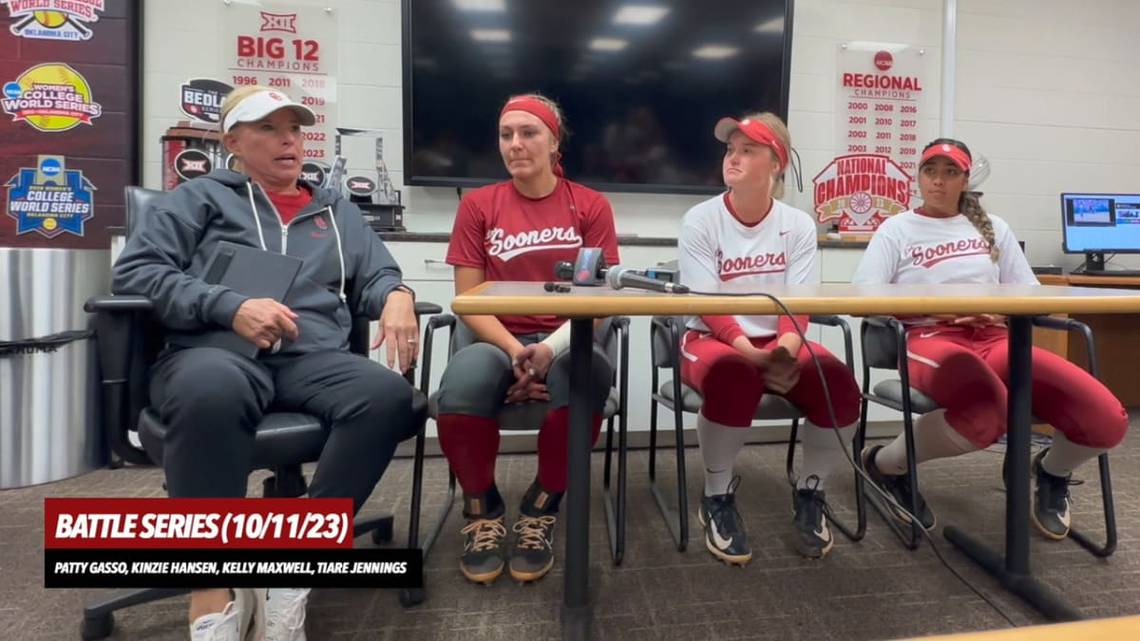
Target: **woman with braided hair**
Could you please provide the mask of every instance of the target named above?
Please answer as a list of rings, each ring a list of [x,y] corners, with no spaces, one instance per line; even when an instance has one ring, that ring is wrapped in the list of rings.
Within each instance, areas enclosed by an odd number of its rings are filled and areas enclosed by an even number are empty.
[[[966,190],[973,159],[965,143],[941,137],[924,147],[918,176],[923,205],[890,218],[878,228],[852,280],[856,283],[880,284],[1005,283],[1034,285],[1038,284],[1007,222],[984,211],[976,194]],[[964,454],[991,445],[1006,431],[1008,368],[1007,331],[1003,316],[983,314],[971,316],[926,316],[901,319],[907,327],[907,355],[911,386],[933,399],[943,409],[923,415],[914,425],[915,462]],[[1064,539],[1070,530],[1069,480],[1073,469],[1122,442],[1128,423],[1126,411],[1112,393],[1083,369],[1050,352],[1034,347],[1032,353],[1032,413],[1057,429],[1052,446],[1035,456],[1032,469],[1037,483],[1031,516],[1035,526],[1049,539]],[[904,506],[911,505],[904,435],[884,446],[869,447],[863,451],[863,464],[874,481]],[[916,514],[925,528],[933,529],[936,517],[919,495]],[[905,515],[895,514],[900,520],[910,523]]]

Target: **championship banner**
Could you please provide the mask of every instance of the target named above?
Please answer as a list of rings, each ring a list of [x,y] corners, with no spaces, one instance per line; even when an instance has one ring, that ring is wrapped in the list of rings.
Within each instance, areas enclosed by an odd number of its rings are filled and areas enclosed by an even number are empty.
[[[839,45],[837,52],[836,145],[837,156],[816,177],[814,205],[820,222],[835,220],[841,233],[871,233],[889,216],[909,208],[912,183],[924,138],[922,120],[929,91],[927,65],[930,58],[923,49],[905,45],[854,42]],[[900,193],[902,184],[908,191]]]
[[[312,109],[316,115],[316,125],[305,129],[305,160],[332,164],[336,119],[337,14],[319,7],[290,5],[264,2],[259,4],[227,3],[223,11],[221,40],[223,44],[222,69],[218,78],[236,88],[247,85],[262,85],[280,90],[296,101]]]
[[[10,33],[18,37],[36,39],[64,41],[80,41],[92,39],[93,33],[90,24],[99,20],[99,13],[104,11],[104,0],[0,0],[0,4],[6,5],[10,16],[14,21],[9,28]]]
[[[909,208],[912,179],[900,166],[887,156],[868,154],[855,154],[836,157],[813,179],[813,202],[820,222],[837,219],[840,233],[873,233],[885,219]]]
[[[44,575],[46,588],[116,588],[139,587],[187,588],[256,587],[357,587],[422,588],[422,552],[412,549],[353,549],[352,499],[49,499],[44,500]]]

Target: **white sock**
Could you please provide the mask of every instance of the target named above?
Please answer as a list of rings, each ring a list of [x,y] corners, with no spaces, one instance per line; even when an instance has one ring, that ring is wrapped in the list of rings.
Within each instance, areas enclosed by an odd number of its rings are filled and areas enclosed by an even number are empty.
[[[940,409],[921,416],[914,424],[914,445],[917,464],[930,460],[960,455],[978,450],[976,446],[953,428],[945,419],[946,409]],[[875,460],[875,465],[881,473],[889,475],[901,475],[907,471],[905,433],[904,433],[878,451]]]
[[[1107,451],[1103,448],[1096,448],[1076,444],[1067,439],[1064,434],[1056,430],[1053,437],[1053,443],[1042,459],[1041,464],[1042,468],[1051,475],[1062,477],[1067,477],[1079,466]]]
[[[819,427],[806,421],[800,431],[800,435],[803,451],[803,463],[797,483],[797,489],[804,489],[807,485],[810,476],[818,477],[818,485],[812,482],[812,489],[823,489],[826,479],[835,471],[849,466],[843,448],[850,454],[857,423],[836,429]],[[844,444],[841,448],[840,438]]]
[[[743,446],[748,436],[749,428],[728,426],[714,422],[706,418],[703,413],[699,413],[697,419],[697,431],[700,450],[705,469],[705,496],[725,494],[733,477],[733,467],[736,456]]]

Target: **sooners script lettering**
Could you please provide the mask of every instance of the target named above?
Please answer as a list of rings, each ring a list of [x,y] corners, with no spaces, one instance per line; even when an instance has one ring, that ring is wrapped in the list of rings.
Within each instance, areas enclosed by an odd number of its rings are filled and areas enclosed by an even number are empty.
[[[508,261],[515,257],[529,252],[556,249],[570,249],[582,246],[582,239],[573,227],[554,227],[537,230],[524,231],[509,236],[503,229],[495,227],[487,232],[486,241],[488,255],[500,257],[504,261]]]
[[[972,238],[946,242],[930,246],[914,246],[910,248],[910,254],[914,265],[929,268],[943,261],[955,258],[977,255],[988,255],[990,251],[990,244],[981,238]]]
[[[786,271],[787,262],[785,253],[761,253],[749,256],[730,258],[724,258],[722,251],[718,249],[715,255],[718,273],[722,282],[745,276],[772,273],[778,273]]]

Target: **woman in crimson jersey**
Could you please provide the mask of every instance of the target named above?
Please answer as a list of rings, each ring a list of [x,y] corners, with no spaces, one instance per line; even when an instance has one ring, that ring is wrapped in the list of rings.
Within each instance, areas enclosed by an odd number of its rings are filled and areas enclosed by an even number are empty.
[[[705,487],[698,514],[705,531],[706,546],[713,555],[728,563],[745,564],[751,559],[751,549],[734,499],[739,477],[734,477],[733,464],[747,437],[757,407],[764,393],[777,393],[805,412],[809,422],[801,432],[804,449],[804,467],[793,494],[795,547],[805,557],[820,558],[832,548],[833,541],[824,512],[824,484],[830,473],[847,462],[836,434],[850,447],[861,397],[850,369],[819,344],[810,345],[820,360],[835,412],[835,424],[824,400],[821,379],[793,323],[806,330],[807,317],[741,316],[691,316],[681,346],[682,379],[705,398],[696,423],[705,471]],[[695,291],[764,291],[768,285],[818,282],[816,223],[810,215],[780,201],[791,144],[787,128],[777,115],[762,112],[740,119],[722,118],[714,129],[715,137],[726,145],[722,169],[727,191],[690,209],[684,217],[679,241],[681,280]]]
[[[441,446],[464,493],[465,541],[459,567],[467,579],[480,583],[493,582],[508,564],[512,578],[524,582],[541,579],[553,565],[553,535],[559,503],[567,483],[567,442],[569,387],[569,323],[552,316],[467,316],[457,325],[456,345],[467,345],[452,355],[439,387],[437,422]],[[466,193],[459,206],[446,260],[454,267],[457,294],[486,281],[545,281],[551,279],[556,261],[574,261],[581,247],[601,247],[607,264],[619,263],[612,208],[602,194],[565,179],[559,160],[564,128],[559,108],[547,98],[534,94],[513,97],[502,107],[498,124],[499,149],[511,179]],[[504,559],[506,506],[495,483],[495,463],[499,442],[498,417],[503,410],[524,411],[531,400],[549,402],[538,437],[538,462],[536,478],[522,499],[508,561]],[[595,440],[612,380],[612,365],[597,345],[592,370]]]
[[[919,183],[923,206],[888,219],[877,230],[854,276],[853,283],[893,283],[937,285],[943,283],[995,283],[1038,284],[1007,222],[984,211],[976,194],[966,191],[973,158],[964,143],[941,137],[926,146],[920,161]],[[943,409],[923,415],[914,426],[914,446],[917,463],[967,453],[991,445],[1006,431],[1008,366],[1007,331],[1003,317],[986,314],[966,317],[944,316],[906,318],[910,384],[937,402]],[[1053,354],[1035,347],[1032,352],[1033,414],[1057,428],[1052,445],[1033,459],[1036,488],[1032,519],[1036,527],[1048,538],[1064,539],[1070,530],[1069,478],[1074,468],[1121,442],[1127,428],[1127,416],[1119,400],[1085,370]],[[911,506],[904,435],[885,446],[868,447],[862,454],[869,475],[903,506]],[[937,519],[922,497],[917,495],[918,518],[930,530]],[[895,513],[900,520],[909,523],[907,516]]]

